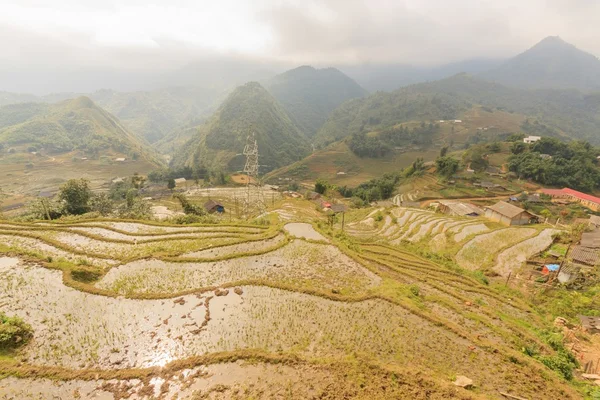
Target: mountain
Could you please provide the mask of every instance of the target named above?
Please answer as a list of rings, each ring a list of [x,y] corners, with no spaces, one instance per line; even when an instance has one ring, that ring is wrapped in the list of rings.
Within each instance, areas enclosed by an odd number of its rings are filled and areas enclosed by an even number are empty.
[[[335,68],[318,69],[308,66],[301,66],[276,76],[266,83],[266,87],[269,91],[284,107],[298,125],[309,137],[313,136],[326,120],[330,112],[347,100],[362,97],[368,93],[353,80]]]
[[[35,95],[15,93],[0,91],[0,107],[5,105],[12,104],[21,103],[34,102],[38,101]]]
[[[87,94],[63,92],[39,96],[6,92],[0,92],[0,106],[9,104],[30,103],[55,103],[83,96],[87,96],[100,106],[118,118],[127,129],[146,139],[150,143],[154,143],[182,127],[198,124],[212,113],[219,101],[223,100],[227,93],[217,89],[193,86],[171,87],[151,91],[123,92],[106,89]]]
[[[249,133],[255,133],[258,143],[262,173],[284,165],[297,161],[309,152],[307,140],[298,126],[294,123],[281,104],[264,88],[258,82],[250,82],[235,89],[227,98],[217,111],[202,125],[198,126],[196,134],[175,154],[172,164],[176,167],[184,166],[218,168],[234,171],[242,169],[245,159],[241,155]]]
[[[36,103],[26,103],[7,105],[0,108],[0,144],[20,150],[27,151],[38,151],[42,149],[48,153],[63,153],[75,150],[81,151],[92,156],[97,156],[110,150],[119,154],[127,155],[133,159],[142,158],[159,163],[156,155],[144,140],[127,130],[118,119],[95,104],[90,98],[82,96],[74,99],[54,104]]]
[[[554,89],[536,90],[517,89],[464,74],[459,74],[452,77],[437,81],[412,85],[389,93],[379,92],[362,99],[354,99],[343,104],[331,114],[327,121],[316,135],[316,143],[322,146],[356,133],[381,130],[406,121],[434,121],[440,119],[461,119],[460,115],[475,106],[485,106],[486,108],[524,115],[548,127],[555,136],[561,135],[576,139],[584,139],[596,144],[600,144],[600,93],[585,94],[575,90],[558,90]]]
[[[458,118],[460,114],[471,107],[470,103],[458,97],[442,93],[425,93],[410,86],[390,93],[384,92],[378,92],[363,99],[354,99],[346,102],[332,113],[315,137],[315,143],[320,147],[354,134],[363,132],[367,132],[389,127],[402,122],[413,121],[427,121]]]
[[[505,60],[491,59],[471,59],[463,61],[432,67],[424,67],[402,64],[390,64],[386,65],[370,64],[339,66],[340,70],[353,79],[370,92],[381,91],[393,91],[405,86],[428,81],[433,81],[449,77],[460,73],[477,74],[494,68],[501,64]]]
[[[90,97],[101,106],[116,116],[132,131],[143,137],[150,143],[155,143],[177,128],[194,121],[198,122],[203,118],[209,115],[214,103],[219,98],[220,90],[188,86],[167,88],[153,91],[129,92],[119,92],[111,90],[103,90],[92,93]]]
[[[523,88],[537,88],[560,89],[573,88],[585,91],[591,91],[600,90],[600,61],[596,56],[581,50],[557,37],[547,37],[533,47],[511,59],[496,68],[481,74],[482,78],[508,85]]]

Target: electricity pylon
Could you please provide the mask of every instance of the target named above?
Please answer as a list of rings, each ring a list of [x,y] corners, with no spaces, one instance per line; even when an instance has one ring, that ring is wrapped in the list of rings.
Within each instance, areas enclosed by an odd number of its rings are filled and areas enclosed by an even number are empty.
[[[262,215],[266,209],[261,185],[258,177],[259,167],[259,157],[257,141],[253,132],[248,135],[246,144],[244,148],[243,153],[246,157],[244,172],[247,176],[247,188],[246,198],[244,204],[244,215],[248,218],[253,212],[257,212],[258,215]]]

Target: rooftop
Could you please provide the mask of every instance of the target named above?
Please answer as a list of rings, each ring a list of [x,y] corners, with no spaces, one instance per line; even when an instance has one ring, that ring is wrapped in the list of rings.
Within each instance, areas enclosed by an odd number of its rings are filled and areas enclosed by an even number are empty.
[[[483,214],[483,210],[476,206],[471,204],[457,201],[441,200],[438,203],[442,204],[450,209],[455,213],[459,215],[473,215],[471,214],[481,215]]]
[[[574,246],[569,254],[569,258],[578,263],[594,266],[600,264],[600,255],[598,254],[598,250],[582,246]]]
[[[564,193],[578,198],[584,200],[590,201],[595,203],[600,204],[600,198],[587,194],[568,188],[563,188],[565,189],[562,189]]]
[[[505,202],[504,201],[500,201],[492,206],[487,207],[485,208],[490,209],[502,215],[507,217],[512,218],[518,215],[523,212],[528,212],[521,208]]]

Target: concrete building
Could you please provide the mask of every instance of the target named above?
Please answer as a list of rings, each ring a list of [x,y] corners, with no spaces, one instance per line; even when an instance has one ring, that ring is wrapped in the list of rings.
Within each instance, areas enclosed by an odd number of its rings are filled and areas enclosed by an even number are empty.
[[[542,189],[542,193],[550,196],[554,199],[564,199],[573,202],[577,202],[590,209],[594,211],[600,211],[600,198],[587,194],[568,188],[564,188],[562,189]]]
[[[503,201],[501,201],[490,207],[485,207],[485,217],[491,220],[508,226],[513,225],[525,225],[530,223],[537,219],[536,216],[523,209]]]
[[[531,144],[536,142],[542,139],[541,138],[540,136],[531,136],[531,135],[523,139],[523,142],[527,144]]]

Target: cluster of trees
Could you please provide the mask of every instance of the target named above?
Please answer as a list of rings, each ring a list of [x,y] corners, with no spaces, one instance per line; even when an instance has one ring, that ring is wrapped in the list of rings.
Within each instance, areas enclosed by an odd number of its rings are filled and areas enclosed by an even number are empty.
[[[352,135],[348,143],[350,150],[355,154],[360,157],[378,158],[383,157],[393,149],[377,137],[367,136],[366,132],[360,132]]]
[[[84,179],[73,179],[68,181],[60,187],[58,195],[51,199],[39,199],[30,205],[30,213],[33,218],[40,219],[55,219],[69,215],[80,215],[88,213],[95,213],[102,216],[115,215],[121,218],[143,219],[151,217],[150,205],[140,199],[140,190],[143,186],[145,179],[141,176],[136,174],[129,179],[119,182],[113,183],[108,193],[95,193],[91,190],[89,181]]]
[[[439,124],[421,122],[420,125],[411,129],[403,125],[386,129],[380,132],[379,137],[383,142],[393,146],[401,146],[409,143],[416,144],[427,144],[431,143],[431,139],[440,129]]]
[[[384,174],[381,178],[373,179],[361,184],[355,188],[349,188],[345,186],[338,188],[339,193],[345,197],[356,197],[362,204],[390,198],[394,191],[396,186],[402,177],[400,173],[394,173],[392,174]]]
[[[366,134],[364,130],[354,133],[350,138],[348,142],[349,147],[357,156],[361,157],[380,158],[391,152],[394,147],[410,144],[424,144],[431,143],[433,135],[439,131],[439,124],[428,123],[422,122],[419,126],[411,128],[402,125],[397,127],[392,127],[379,132],[377,136],[370,136]]]
[[[151,171],[148,175],[148,181],[155,183],[163,183],[171,181],[178,178],[183,178],[195,181],[197,185],[201,179],[202,181],[213,183],[218,185],[227,183],[228,177],[224,171],[220,169],[209,169],[201,165],[198,165],[192,168],[188,166],[172,168],[164,168]]]
[[[588,142],[576,141],[565,143],[553,138],[544,138],[530,146],[514,143],[511,147],[512,154],[509,160],[509,169],[521,178],[530,179],[542,184],[551,186],[568,187],[584,191],[592,192],[600,188],[600,169],[597,164],[597,157],[600,153],[600,149],[591,146]]]

